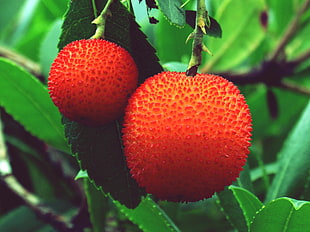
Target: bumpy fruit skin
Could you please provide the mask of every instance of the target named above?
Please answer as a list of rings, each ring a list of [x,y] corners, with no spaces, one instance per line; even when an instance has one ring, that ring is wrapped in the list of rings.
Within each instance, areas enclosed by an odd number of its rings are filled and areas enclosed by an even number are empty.
[[[51,66],[48,82],[49,93],[54,104],[58,107],[60,112],[69,119],[91,126],[101,125],[112,121],[121,116],[127,103],[128,96],[136,89],[138,80],[138,69],[132,57],[126,50],[114,43],[105,40],[97,39],[90,39],[88,40],[80,40],[70,43],[61,50]]]
[[[169,72],[163,72],[148,79],[136,90],[129,100],[125,115],[123,133],[124,150],[130,172],[139,185],[162,200],[181,202],[189,202],[196,201],[211,197],[214,193],[222,190],[225,186],[229,185],[237,178],[245,163],[249,151],[251,131],[251,114],[243,96],[234,84],[219,76],[204,74],[198,74],[194,77],[187,77],[185,73]]]

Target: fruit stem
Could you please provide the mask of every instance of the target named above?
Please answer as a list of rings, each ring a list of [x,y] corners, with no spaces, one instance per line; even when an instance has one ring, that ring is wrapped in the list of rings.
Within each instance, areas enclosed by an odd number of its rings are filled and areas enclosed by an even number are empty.
[[[198,67],[201,63],[202,57],[202,51],[205,50],[205,46],[203,44],[203,35],[206,34],[206,28],[210,27],[210,22],[208,14],[206,7],[205,0],[197,0],[197,6],[196,23],[194,31],[192,34],[193,40],[192,52],[191,57],[186,74],[188,76],[195,76],[197,73]]]
[[[110,5],[112,4],[114,0],[108,0],[104,8],[101,12],[99,16],[92,21],[92,24],[96,24],[97,26],[97,28],[95,34],[90,38],[93,39],[97,39],[102,38],[103,40],[104,36],[106,20],[108,16],[111,16],[111,12],[109,10]]]

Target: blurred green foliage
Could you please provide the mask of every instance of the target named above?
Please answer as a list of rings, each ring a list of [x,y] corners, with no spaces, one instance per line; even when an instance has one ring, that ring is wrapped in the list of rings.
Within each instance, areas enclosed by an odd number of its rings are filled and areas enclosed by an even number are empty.
[[[89,183],[86,174],[82,180],[73,181],[80,168],[75,159],[69,153],[65,140],[58,110],[52,105],[47,93],[46,84],[49,68],[58,51],[58,45],[64,19],[69,33],[70,24],[71,16],[65,13],[70,5],[70,1],[56,0],[12,0],[0,2],[0,57],[0,94],[1,118],[7,151],[14,174],[21,184],[38,197],[57,214],[61,215],[75,226],[74,231],[81,231],[85,228],[90,228],[94,231],[122,230],[127,231],[164,231],[206,232],[217,231],[267,231],[293,231],[309,232],[310,168],[309,162],[310,148],[309,137],[310,53],[309,0],[250,0],[245,2],[241,0],[206,0],[208,12],[222,27],[222,39],[206,36],[204,42],[214,55],[205,54],[199,71],[222,74],[234,82],[234,75],[243,74],[243,82],[239,86],[249,105],[253,119],[252,147],[247,166],[234,184],[212,198],[197,202],[186,204],[157,201],[148,195],[136,209],[129,209],[100,192]],[[152,43],[162,67],[172,71],[185,71],[191,55],[191,42],[185,42],[192,29],[181,16],[187,10],[196,10],[196,1],[192,0],[181,11],[176,10],[185,0],[156,1],[160,9],[148,9],[144,0],[132,0],[133,13],[142,32],[147,35],[147,40],[138,32],[140,37],[133,43],[125,33],[113,39],[117,42],[125,44],[135,52],[141,65],[144,49],[137,45]],[[50,218],[36,218],[33,209],[26,206],[0,179],[0,231],[59,231],[49,226]],[[85,10],[82,6],[78,10],[84,13],[83,24],[80,29],[81,35],[94,30],[94,26],[90,24],[94,16],[91,9]],[[148,56],[143,61],[147,63],[157,62],[156,58]],[[267,70],[266,63],[271,61],[279,65]],[[160,21],[156,24],[149,23],[149,16]],[[81,0],[81,4],[93,5],[91,0]],[[106,1],[96,0],[98,8],[103,6]],[[285,43],[283,49],[274,57],[281,43]],[[158,68],[148,67],[147,73],[155,72]],[[280,81],[275,84],[272,80],[280,77]],[[71,37],[61,41],[65,45]],[[109,31],[114,32],[112,23]],[[287,64],[294,63],[293,69]],[[33,73],[34,68],[41,74]],[[101,170],[97,168],[96,172],[100,175]],[[129,1],[122,1],[128,6]],[[267,96],[272,91],[273,97]]]

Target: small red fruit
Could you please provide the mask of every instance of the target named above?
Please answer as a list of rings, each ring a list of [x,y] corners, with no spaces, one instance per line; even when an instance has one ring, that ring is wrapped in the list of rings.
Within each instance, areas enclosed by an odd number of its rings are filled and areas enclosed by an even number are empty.
[[[80,40],[70,43],[61,50],[51,66],[48,82],[49,93],[54,103],[62,114],[72,120],[91,126],[100,125],[111,122],[121,116],[127,103],[127,99],[137,86],[138,78],[138,69],[132,57],[127,51],[116,44],[105,40],[97,39],[91,39],[87,40]]]
[[[133,177],[139,185],[162,200],[188,202],[201,200],[210,197],[216,192],[223,190],[225,186],[229,185],[237,178],[245,163],[249,151],[251,131],[251,115],[244,99],[237,87],[222,77],[208,74],[198,74],[194,77],[188,77],[185,73],[169,72],[164,72],[147,79],[133,94],[128,101],[124,120],[123,139],[128,166]]]

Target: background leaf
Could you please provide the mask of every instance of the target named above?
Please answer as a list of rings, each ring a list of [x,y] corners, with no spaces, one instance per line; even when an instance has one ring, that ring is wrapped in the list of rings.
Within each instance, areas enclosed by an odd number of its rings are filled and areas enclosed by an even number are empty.
[[[68,146],[64,138],[63,127],[61,124],[61,119],[58,110],[52,102],[48,94],[46,87],[30,74],[12,62],[2,58],[0,58],[0,84],[1,88],[0,95],[0,105],[9,113],[31,133],[35,136],[41,139],[47,143],[61,150],[68,152]]]
[[[48,77],[50,68],[52,63],[56,57],[58,52],[57,46],[59,37],[61,32],[61,28],[62,22],[60,19],[57,19],[51,26],[48,31],[41,44],[40,49],[40,62],[42,69],[42,71],[45,77]]]
[[[186,21],[185,18],[185,12],[183,8],[179,8],[182,4],[183,3],[179,0],[156,0],[157,4],[159,8],[165,16],[169,22],[177,26],[182,27],[184,26]]]
[[[310,125],[308,121],[310,114],[310,101],[308,104],[296,125],[285,142],[285,144],[279,154],[279,170],[278,170],[270,188],[269,188],[266,199],[267,202],[281,196],[287,196],[293,193],[294,188],[301,185],[306,181],[310,165],[310,161],[309,157],[310,151],[310,136],[309,138],[310,130]]]
[[[280,198],[270,202],[258,212],[251,226],[250,232],[261,232],[265,231],[280,232],[299,232],[297,231],[310,232],[310,223],[309,219],[310,211],[310,202],[300,201],[288,198]]]
[[[223,33],[222,39],[220,39],[209,37],[207,39],[206,45],[214,55],[212,56],[206,56],[206,64],[201,68],[201,72],[222,71],[233,68],[249,56],[260,44],[264,38],[265,34],[263,28],[260,24],[259,19],[260,14],[265,8],[263,0],[249,0],[246,5],[243,0],[224,0],[217,10],[215,14],[212,14],[222,27]],[[235,12],[243,12],[239,14]]]

